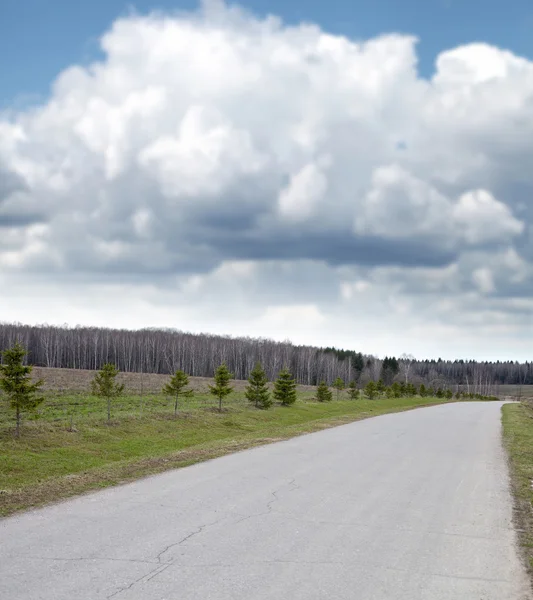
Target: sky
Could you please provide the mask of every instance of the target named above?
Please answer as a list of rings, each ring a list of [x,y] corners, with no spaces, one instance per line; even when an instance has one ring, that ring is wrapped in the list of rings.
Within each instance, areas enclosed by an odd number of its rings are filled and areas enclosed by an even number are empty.
[[[381,356],[408,353],[420,358],[530,359],[533,325],[533,7],[524,1],[378,0],[374,2],[250,0],[228,5],[220,0],[126,4],[120,1],[2,0],[0,14],[0,319],[27,323],[90,324],[130,328],[153,327],[288,339],[296,343],[343,347]]]

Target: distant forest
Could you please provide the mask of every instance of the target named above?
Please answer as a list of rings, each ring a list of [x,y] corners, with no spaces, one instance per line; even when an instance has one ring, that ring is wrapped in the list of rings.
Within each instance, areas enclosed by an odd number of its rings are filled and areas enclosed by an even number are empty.
[[[339,376],[346,382],[354,380],[361,386],[380,379],[388,386],[395,381],[403,381],[455,390],[460,386],[473,392],[485,394],[494,393],[501,384],[533,384],[533,363],[503,362],[479,362],[468,360],[416,360],[410,356],[378,358],[351,350],[294,345],[288,342],[278,342],[267,339],[237,338],[205,334],[195,334],[172,330],[141,329],[136,331],[89,327],[62,327],[43,325],[31,326],[19,324],[0,323],[0,350],[11,347],[18,341],[29,351],[28,363],[38,366],[96,370],[108,362],[114,363],[121,371],[135,372],[170,373],[180,369],[193,376],[212,377],[217,366],[224,361],[237,379],[246,379],[257,361],[261,362],[270,380],[275,379],[280,369],[287,365],[299,384],[314,385],[323,380],[330,384]]]

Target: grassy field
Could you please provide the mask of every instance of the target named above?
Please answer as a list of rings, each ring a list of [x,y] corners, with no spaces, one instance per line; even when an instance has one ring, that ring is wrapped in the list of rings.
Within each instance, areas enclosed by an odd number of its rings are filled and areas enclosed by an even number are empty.
[[[497,394],[501,397],[512,397],[518,399],[523,399],[528,400],[533,399],[533,385],[500,385],[496,387]]]
[[[321,404],[313,400],[314,388],[299,387],[297,403],[291,407],[277,406],[267,411],[261,411],[247,405],[244,395],[245,382],[235,382],[236,390],[225,404],[224,412],[215,411],[215,400],[205,392],[207,380],[193,380],[197,392],[194,398],[186,400],[174,418],[172,400],[156,393],[167,378],[152,376],[143,382],[143,397],[127,375],[128,394],[113,402],[111,423],[106,422],[105,402],[84,392],[90,375],[71,371],[72,382],[67,381],[70,375],[59,371],[47,381],[46,400],[33,417],[24,421],[21,438],[15,439],[13,433],[13,416],[4,401],[0,403],[0,515],[4,516],[25,508],[37,506],[91,490],[114,485],[146,475],[181,466],[240,450],[372,416],[440,403],[442,399],[416,398],[343,401]]]
[[[515,519],[520,538],[520,543],[527,561],[531,573],[533,576],[533,489],[532,485],[533,479],[533,405],[530,401],[517,404],[508,404],[502,407],[502,417],[504,441],[510,461],[512,486],[515,498]]]

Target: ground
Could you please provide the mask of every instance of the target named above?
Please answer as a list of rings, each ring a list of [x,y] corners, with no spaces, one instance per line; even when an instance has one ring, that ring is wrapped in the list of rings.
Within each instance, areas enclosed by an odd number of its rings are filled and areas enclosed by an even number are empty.
[[[13,416],[4,401],[0,405],[0,515],[6,515],[21,509],[40,505],[96,488],[108,486],[172,468],[182,466],[238,450],[368,417],[443,402],[437,399],[414,398],[367,400],[342,400],[324,404],[317,403],[313,398],[315,388],[299,386],[297,403],[291,407],[276,406],[268,411],[255,410],[244,398],[245,382],[234,382],[235,392],[225,401],[222,415],[216,409],[216,400],[206,392],[209,379],[191,378],[196,395],[180,404],[177,418],[174,414],[173,400],[159,393],[168,376],[144,374],[141,397],[140,374],[121,374],[127,388],[124,396],[112,402],[112,421],[107,423],[105,401],[91,396],[87,391],[95,372],[60,369],[35,369],[35,375],[46,380],[46,399],[34,416],[26,416],[20,440],[14,438]]]

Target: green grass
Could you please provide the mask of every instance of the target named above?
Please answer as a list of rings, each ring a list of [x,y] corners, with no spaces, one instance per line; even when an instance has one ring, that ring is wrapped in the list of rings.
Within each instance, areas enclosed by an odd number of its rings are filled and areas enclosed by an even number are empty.
[[[515,499],[515,518],[521,545],[531,573],[533,575],[533,489],[532,485],[533,479],[533,406],[529,403],[524,402],[519,404],[507,404],[502,407],[502,417],[504,441],[508,454],[511,472],[512,487]]]
[[[125,397],[114,403],[112,423],[105,421],[105,403],[95,397],[79,395],[50,395],[39,410],[38,419],[24,421],[21,439],[14,439],[12,417],[4,405],[0,414],[0,515],[4,516],[25,508],[41,505],[90,490],[117,484],[171,468],[183,466],[231,452],[372,416],[440,403],[443,399],[419,398],[342,401],[320,404],[310,400],[311,393],[300,393],[298,402],[292,407],[277,406],[267,411],[260,411],[246,406],[243,396],[236,393],[222,413],[215,412],[212,398],[198,396],[184,404],[178,418],[174,418],[172,402],[160,395],[144,399],[142,410],[139,396]],[[74,426],[70,430],[70,415]]]

